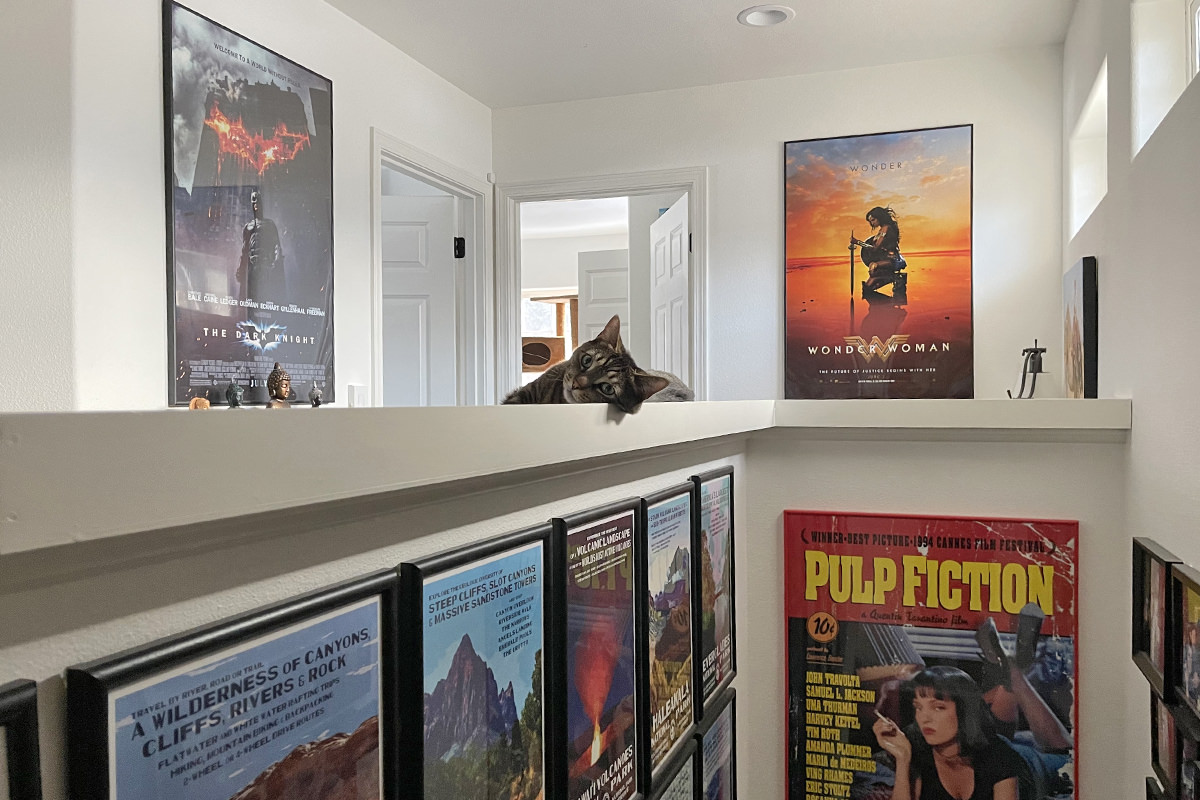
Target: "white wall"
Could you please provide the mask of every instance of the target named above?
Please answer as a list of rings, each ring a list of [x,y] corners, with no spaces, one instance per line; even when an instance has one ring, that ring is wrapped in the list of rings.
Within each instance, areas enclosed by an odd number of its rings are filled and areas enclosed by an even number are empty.
[[[72,59],[70,31],[71,0],[49,0],[44,3],[7,3],[0,31],[0,104],[5,113],[0,129],[0,387],[0,410],[63,411],[73,407],[73,342],[75,326],[72,315],[70,171],[68,158],[72,136],[69,102]]]
[[[1128,750],[1144,749],[1148,731],[1147,691],[1136,693],[1143,707],[1138,714],[1122,714],[1129,649],[1129,598],[1110,587],[1127,585],[1129,540],[1123,523],[1124,445],[982,442],[884,441],[814,441],[799,432],[777,429],[752,440],[747,453],[748,534],[737,539],[738,601],[768,612],[738,616],[739,666],[739,692],[739,719],[754,719],[755,745],[739,765],[739,789],[743,798],[779,798],[785,782],[786,691],[784,658],[782,511],[789,509],[1079,520],[1079,690],[1080,748],[1077,754],[1080,782],[1075,797],[1084,800],[1142,796],[1131,791],[1149,771],[1149,762],[1127,773]]]
[[[367,500],[358,505],[317,508],[303,518],[291,517],[285,525],[229,523],[146,534],[7,557],[0,584],[0,684],[18,677],[39,681],[40,739],[45,800],[65,800],[65,690],[60,674],[67,667],[276,602],[334,583],[393,567],[397,563],[541,523],[550,518],[669,488],[704,470],[732,463],[739,476],[745,475],[744,440],[726,443],[569,475],[546,478],[516,489],[475,491],[438,503],[415,503],[401,511],[396,500]],[[736,484],[737,527],[744,530],[744,483]],[[753,607],[748,602],[737,609],[739,630]],[[752,584],[751,577],[738,573],[738,585]],[[752,739],[740,742],[740,753],[748,753]]]
[[[976,397],[1001,397],[1019,366],[1021,349],[1037,339],[1052,342],[1061,337],[1059,275],[1055,265],[1061,251],[1061,50],[1053,47],[953,59],[494,111],[494,170],[501,183],[708,165],[709,171],[708,367],[711,399],[756,399],[782,397],[783,322],[782,239],[783,142],[790,140],[974,123],[974,281]],[[876,94],[886,85],[889,99],[881,106],[861,101]]]
[[[1064,121],[1068,130],[1083,104],[1092,75],[1106,56],[1109,67],[1108,193],[1092,217],[1065,247],[1064,270],[1085,254],[1097,257],[1099,300],[1099,389],[1101,396],[1134,396],[1134,423],[1127,470],[1126,536],[1150,536],[1193,565],[1200,565],[1200,545],[1195,524],[1200,488],[1200,421],[1196,413],[1200,379],[1186,350],[1199,318],[1192,289],[1200,264],[1184,243],[1193,227],[1200,176],[1196,132],[1200,117],[1200,85],[1193,81],[1136,156],[1132,159],[1129,3],[1124,0],[1080,0],[1064,48]],[[1113,729],[1114,778],[1111,796],[1140,796],[1143,776],[1151,774],[1146,726],[1126,723]],[[1123,660],[1123,692],[1114,695],[1110,717],[1138,721],[1146,719],[1148,698],[1145,682],[1130,662]],[[1114,577],[1113,590],[1128,604],[1129,570]],[[1128,646],[1114,644],[1111,652],[1127,652]],[[1128,545],[1117,551],[1124,563]]]
[[[49,3],[25,4],[6,28],[4,107],[30,109],[35,127],[27,132],[5,124],[0,144],[15,173],[15,183],[4,185],[0,235],[6,282],[0,317],[17,329],[15,357],[0,359],[0,377],[7,388],[0,410],[162,408],[167,398],[161,3],[156,0],[97,3],[86,0],[55,0]],[[334,86],[334,153],[336,378],[340,392],[347,383],[369,384],[370,364],[370,133],[372,126],[481,178],[491,170],[491,111],[321,0],[267,0],[250,4],[228,0],[195,0],[192,8],[331,79]],[[9,215],[8,205],[26,207]],[[32,386],[27,395],[14,388]]]
[[[580,253],[604,250],[627,249],[629,238],[627,234],[603,234],[605,235],[537,238],[522,238],[521,243],[521,284],[523,290],[571,287],[578,286],[578,257]]]

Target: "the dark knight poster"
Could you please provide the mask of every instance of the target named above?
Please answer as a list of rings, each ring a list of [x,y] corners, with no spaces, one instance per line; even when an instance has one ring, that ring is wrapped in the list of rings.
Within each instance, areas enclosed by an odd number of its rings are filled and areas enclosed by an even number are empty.
[[[266,379],[276,361],[290,374],[293,393],[306,393],[314,381],[323,391],[326,402],[334,399],[332,180],[332,82],[175,3],[166,5],[166,98],[168,209],[168,308],[171,313],[171,405],[187,404],[194,396],[224,403],[226,389],[234,379],[245,390],[244,403],[266,402]]]
[[[969,398],[973,396],[972,248],[972,126],[971,125],[785,143],[785,398]]]

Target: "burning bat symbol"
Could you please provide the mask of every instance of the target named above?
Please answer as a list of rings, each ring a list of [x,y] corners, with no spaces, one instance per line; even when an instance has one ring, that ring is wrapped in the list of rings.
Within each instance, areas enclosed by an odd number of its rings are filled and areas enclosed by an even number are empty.
[[[291,160],[311,142],[308,133],[292,133],[284,123],[277,124],[270,139],[261,133],[248,131],[241,118],[230,120],[214,103],[204,124],[216,132],[220,151],[238,157],[256,170],[261,177],[270,166]]]

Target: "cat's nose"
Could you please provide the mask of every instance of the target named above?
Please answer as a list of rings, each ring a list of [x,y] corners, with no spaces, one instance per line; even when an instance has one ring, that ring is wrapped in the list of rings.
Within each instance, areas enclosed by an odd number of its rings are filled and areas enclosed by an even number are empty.
[[[573,388],[577,389],[581,389],[586,388],[589,384],[588,380],[585,376],[581,375],[576,377],[573,383]]]

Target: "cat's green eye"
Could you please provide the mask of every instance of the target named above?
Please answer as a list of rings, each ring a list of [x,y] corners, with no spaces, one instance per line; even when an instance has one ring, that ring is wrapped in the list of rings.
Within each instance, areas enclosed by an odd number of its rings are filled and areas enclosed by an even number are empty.
[[[591,366],[593,360],[591,355],[585,353],[581,358],[581,365],[585,370]]]
[[[607,383],[602,383],[598,385],[602,393],[607,396],[612,396],[614,393],[614,389],[612,385]]]

